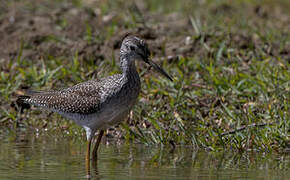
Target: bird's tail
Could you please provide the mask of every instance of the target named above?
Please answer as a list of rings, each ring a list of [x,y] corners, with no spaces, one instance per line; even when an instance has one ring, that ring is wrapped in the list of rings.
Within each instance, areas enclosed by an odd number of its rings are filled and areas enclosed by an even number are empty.
[[[32,96],[22,95],[17,97],[19,98],[16,100],[16,104],[20,107],[26,107],[27,108],[28,107],[29,109],[30,105],[29,102],[26,100],[29,100],[31,97]]]

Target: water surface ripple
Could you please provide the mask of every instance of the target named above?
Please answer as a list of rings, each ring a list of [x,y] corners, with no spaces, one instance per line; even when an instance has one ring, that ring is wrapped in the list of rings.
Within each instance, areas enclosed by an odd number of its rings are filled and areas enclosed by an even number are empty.
[[[91,171],[91,179],[195,179],[286,179],[290,177],[290,158],[289,154],[260,153],[248,153],[218,152],[206,152],[188,147],[178,147],[172,152],[168,146],[147,146],[139,144],[119,144],[116,142],[103,142],[100,147],[99,155],[97,164],[92,164]],[[50,135],[37,136],[33,133],[25,132],[17,132],[15,133],[0,131],[0,179],[84,179],[86,174],[85,165],[85,142],[80,139],[58,137]]]

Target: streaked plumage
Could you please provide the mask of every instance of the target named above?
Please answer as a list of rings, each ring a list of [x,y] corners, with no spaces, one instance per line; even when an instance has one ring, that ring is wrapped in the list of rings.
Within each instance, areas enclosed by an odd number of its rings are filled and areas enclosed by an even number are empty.
[[[122,70],[122,74],[117,74],[97,80],[92,80],[78,84],[69,88],[57,91],[39,92],[32,93],[32,95],[20,96],[17,101],[18,104],[28,104],[47,109],[60,114],[65,117],[74,121],[79,125],[85,128],[89,143],[97,130],[104,130],[109,127],[122,121],[128,114],[130,110],[137,101],[140,90],[140,80],[135,65],[135,60],[142,60],[155,68],[171,80],[170,76],[162,69],[153,62],[148,59],[150,54],[149,50],[143,40],[133,36],[128,36],[123,40],[120,52],[120,66]]]

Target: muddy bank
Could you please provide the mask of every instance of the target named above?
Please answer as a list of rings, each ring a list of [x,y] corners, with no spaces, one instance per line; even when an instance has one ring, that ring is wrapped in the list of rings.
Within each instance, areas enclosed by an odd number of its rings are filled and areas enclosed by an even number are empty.
[[[107,3],[102,1],[91,1],[81,4],[70,2],[30,1],[13,1],[2,4],[0,16],[0,58],[6,60],[14,60],[21,54],[21,59],[36,61],[42,58],[46,59],[51,56],[56,57],[64,57],[69,58],[77,53],[82,60],[90,59],[102,60],[111,58],[113,48],[117,56],[118,47],[123,36],[129,33],[133,33],[147,40],[154,54],[158,56],[168,57],[174,57],[179,55],[186,56],[200,55],[202,53],[211,54],[217,39],[226,37],[219,33],[218,27],[214,28],[207,32],[201,28],[199,33],[197,27],[202,26],[208,18],[201,13],[201,17],[197,18],[189,14],[188,10],[184,12],[180,11],[162,13],[154,11],[150,11],[150,5],[140,1],[123,4],[117,3],[120,7],[115,7],[104,9],[101,5]],[[289,44],[285,47],[279,47],[279,41],[272,44],[263,44],[260,38],[257,34],[250,34],[242,30],[238,32],[233,27],[233,33],[228,33],[225,40],[226,45],[244,49],[255,48],[264,48],[266,53],[275,56],[280,55],[289,58]],[[289,27],[290,21],[278,5],[275,10],[274,13],[270,14],[270,8],[261,6],[249,7],[249,12],[257,18],[268,19],[280,17],[279,23],[272,24],[278,27],[283,26]],[[218,14],[222,14],[230,17],[235,11],[237,7],[233,7],[227,4],[222,4],[207,9],[211,16]],[[207,52],[204,46],[205,42],[209,48]],[[196,13],[202,10],[196,8]],[[201,9],[203,5],[199,5]]]

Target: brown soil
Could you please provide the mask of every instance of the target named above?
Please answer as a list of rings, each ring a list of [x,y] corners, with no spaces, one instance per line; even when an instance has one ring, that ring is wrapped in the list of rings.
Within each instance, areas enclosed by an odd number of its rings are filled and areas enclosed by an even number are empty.
[[[0,59],[9,60],[15,60],[21,52],[21,59],[35,61],[41,58],[46,59],[49,57],[62,57],[69,58],[77,53],[81,60],[92,59],[96,61],[111,58],[113,48],[116,58],[121,40],[126,34],[131,33],[135,34],[147,40],[151,48],[154,55],[166,57],[170,60],[174,60],[178,56],[198,56],[204,54],[211,55],[212,51],[206,51],[202,43],[200,38],[210,46],[222,38],[226,37],[226,46],[234,46],[241,49],[253,48],[259,50],[264,49],[265,53],[275,56],[281,56],[290,59],[289,43],[284,47],[279,47],[280,39],[271,44],[262,43],[260,39],[257,35],[242,31],[227,35],[221,34],[218,29],[214,32],[203,33],[202,37],[197,35],[196,39],[191,39],[195,32],[189,17],[176,12],[164,14],[148,12],[148,9],[142,1],[137,1],[124,7],[130,10],[132,14],[141,16],[132,27],[128,27],[126,20],[126,16],[119,15],[117,10],[110,13],[103,14],[97,3],[100,1],[87,1],[80,7],[71,2],[66,2],[42,1],[33,0],[29,1],[14,1],[10,2],[4,1],[0,7]],[[226,4],[210,8],[208,12],[213,16],[218,14],[233,15],[237,9]],[[248,11],[257,18],[265,19],[269,17],[271,9],[267,7],[256,6]],[[277,28],[282,27],[289,27],[290,21],[280,10],[271,14],[275,18],[280,18]],[[113,23],[115,30],[113,33],[109,33]],[[88,37],[88,26],[90,30],[90,37]],[[94,39],[88,42],[88,38]],[[118,10],[123,10],[121,6]]]

